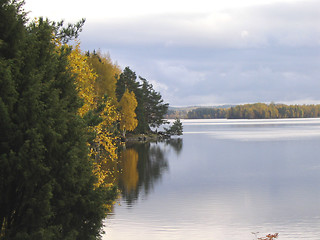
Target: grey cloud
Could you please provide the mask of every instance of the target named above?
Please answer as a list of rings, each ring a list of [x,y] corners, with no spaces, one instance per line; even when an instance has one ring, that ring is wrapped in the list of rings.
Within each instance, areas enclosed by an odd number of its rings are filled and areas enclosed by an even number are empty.
[[[222,12],[215,13],[167,15],[156,15],[124,20],[116,20],[105,23],[96,23],[88,21],[86,33],[88,36],[99,33],[100,41],[111,44],[148,45],[158,44],[165,47],[190,46],[197,46],[201,45],[209,47],[252,47],[278,44],[294,46],[320,44],[320,28],[317,26],[320,19],[320,1],[312,1],[307,3],[301,2],[288,4],[277,4],[248,8],[238,11],[231,10]]]
[[[277,4],[248,8],[239,11],[227,10],[216,14],[208,13],[204,14],[153,16],[128,21],[93,24],[89,21],[84,30],[82,37],[82,47],[86,49],[101,48],[102,51],[109,51],[113,59],[118,61],[121,66],[129,66],[140,75],[152,81],[169,104],[178,106],[187,105],[199,105],[254,102],[287,102],[302,101],[315,102],[320,100],[318,92],[320,85],[320,29],[318,25],[320,18],[320,1],[302,1],[297,3]]]

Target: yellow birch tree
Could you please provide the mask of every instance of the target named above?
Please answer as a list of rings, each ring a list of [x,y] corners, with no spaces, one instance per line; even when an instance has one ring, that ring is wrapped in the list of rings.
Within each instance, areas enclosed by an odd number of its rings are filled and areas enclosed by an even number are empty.
[[[71,72],[74,76],[76,81],[76,88],[80,97],[84,102],[82,107],[79,110],[79,114],[83,117],[88,111],[97,108],[96,96],[94,88],[94,84],[97,77],[97,73],[94,73],[87,61],[87,57],[81,53],[80,47],[80,43],[77,43],[72,50],[68,58],[69,62],[69,66],[67,67]]]
[[[96,94],[101,98],[105,95],[106,95],[110,98],[111,98],[114,103],[116,102],[116,83],[117,81],[116,76],[120,76],[121,70],[120,68],[117,64],[113,63],[109,55],[110,54],[103,54],[99,51],[97,52],[91,53],[88,57],[88,61],[91,66],[97,75],[96,81],[95,82],[95,86]]]
[[[138,124],[138,120],[136,119],[136,115],[135,110],[138,104],[135,96],[134,92],[129,92],[127,88],[119,103],[121,116],[120,125],[120,129],[123,133],[124,138],[125,137],[126,131],[132,131],[136,128]]]
[[[117,149],[116,142],[117,138],[114,133],[114,127],[120,118],[115,106],[109,101],[99,97],[95,88],[95,83],[97,75],[92,69],[87,60],[87,56],[81,53],[80,45],[78,42],[74,47],[69,56],[69,64],[68,68],[75,78],[77,91],[80,97],[83,101],[83,105],[79,110],[79,114],[82,118],[90,111],[96,111],[100,120],[98,124],[88,127],[89,131],[95,135],[94,139],[88,143],[90,150],[89,156],[93,161],[93,166],[94,168],[93,173],[97,176],[98,180],[94,187],[106,186],[105,187],[113,186],[115,173],[115,167],[109,168],[106,166],[110,166],[109,162],[115,162],[117,159]]]
[[[138,169],[137,170],[139,156],[136,150],[132,148],[131,148],[122,152],[120,158],[121,164],[123,171],[121,175],[120,176],[121,181],[126,191],[126,192],[130,193],[131,191],[135,191],[138,185],[139,176]]]

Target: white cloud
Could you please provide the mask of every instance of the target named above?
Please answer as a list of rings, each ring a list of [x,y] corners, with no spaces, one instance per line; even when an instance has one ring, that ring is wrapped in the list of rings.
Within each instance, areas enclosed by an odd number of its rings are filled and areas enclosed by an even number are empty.
[[[192,70],[188,68],[182,63],[166,62],[162,62],[162,61],[157,63],[158,68],[160,72],[162,72],[165,77],[170,78],[176,83],[184,84],[186,86],[191,86],[196,84],[200,84],[200,82],[205,80],[206,79],[206,75],[204,72]]]
[[[241,37],[244,39],[248,38],[249,34],[249,32],[245,30],[241,31]]]
[[[122,67],[129,66],[139,75],[148,79],[170,105],[211,105],[209,104],[282,101],[291,102],[298,101],[317,102],[320,85],[320,56],[319,52],[320,38],[320,1],[316,0],[243,0],[239,1],[229,0],[201,0],[197,1],[165,0],[160,2],[141,0],[133,1],[121,0],[112,2],[100,0],[94,0],[90,2],[79,2],[58,0],[54,2],[31,0],[27,0],[27,4],[36,16],[45,15],[56,21],[62,18],[77,20],[83,17],[88,18],[83,32],[80,36],[83,50],[100,49],[105,52],[109,51],[111,55]]]
[[[85,38],[98,34],[102,41],[113,44],[129,44],[152,45],[156,44],[168,47],[186,46],[195,47],[193,46],[234,48],[263,47],[272,45],[305,46],[319,45],[320,37],[320,29],[317,24],[320,20],[320,2],[316,1],[308,2],[295,2],[290,4],[260,5],[246,8],[216,11],[185,13],[178,12],[173,14],[168,13],[164,14],[147,15],[131,18],[113,19],[103,23],[89,20],[85,28]]]
[[[296,0],[240,0],[242,1],[226,0],[222,1],[218,0],[201,0],[195,1],[187,0],[164,0],[160,1],[138,0],[133,1],[129,0],[107,1],[103,0],[81,1],[71,0],[66,1],[64,0],[46,1],[40,0],[26,0],[26,9],[31,10],[33,16],[46,16],[52,18],[54,20],[63,19],[72,20],[74,21],[80,18],[84,17],[90,20],[100,20],[98,21],[116,19],[131,19],[135,17],[160,15],[163,14],[174,14],[197,13],[206,13],[209,11],[221,11],[227,9],[237,9],[255,5],[261,5],[282,2],[296,2]]]
[[[168,89],[168,86],[165,84],[152,79],[147,81],[150,81],[148,82],[152,84],[155,91],[160,92],[164,92],[168,91],[169,87]]]

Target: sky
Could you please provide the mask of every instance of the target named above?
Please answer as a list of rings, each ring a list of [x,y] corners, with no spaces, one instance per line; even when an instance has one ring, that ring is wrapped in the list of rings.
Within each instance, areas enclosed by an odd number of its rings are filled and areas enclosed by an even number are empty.
[[[269,102],[292,104],[316,104],[320,102],[320,0],[166,0],[112,0],[93,0],[89,1],[63,0],[48,1],[44,0],[26,0],[25,10],[30,11],[29,18],[43,16],[56,21],[63,19],[67,22],[74,23],[82,18],[86,18],[86,22],[80,35],[81,47],[84,51],[98,49],[105,53],[109,53],[112,59],[123,69],[128,66],[139,76],[145,77],[171,106],[207,106],[229,104],[239,104],[260,102],[271,103]]]

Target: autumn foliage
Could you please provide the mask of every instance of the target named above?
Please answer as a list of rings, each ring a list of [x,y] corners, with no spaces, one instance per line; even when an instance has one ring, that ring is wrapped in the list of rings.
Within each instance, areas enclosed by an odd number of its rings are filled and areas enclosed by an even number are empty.
[[[258,240],[273,240],[279,237],[277,236],[280,234],[276,233],[274,234],[268,234],[264,237],[259,237]]]
[[[96,129],[104,121],[100,115],[105,115],[107,104],[102,104],[96,100],[92,86],[95,80],[95,74],[86,63],[85,59],[77,46],[73,48],[65,43],[76,36],[82,24],[70,25],[64,28],[62,23],[56,23],[40,18],[28,23],[22,9],[23,1],[1,1],[0,16],[0,133],[0,239],[32,239],[43,240],[66,239],[98,239],[101,233],[102,221],[106,216],[107,206],[116,198],[116,189],[111,186],[104,187],[94,172],[99,159],[95,163],[89,155],[91,146],[101,134]]]
[[[136,115],[135,110],[138,104],[136,99],[135,96],[134,92],[129,92],[128,88],[127,90],[126,88],[125,92],[122,97],[119,104],[120,108],[121,117],[120,124],[120,128],[123,132],[124,137],[125,136],[125,132],[128,131],[132,131],[136,128],[138,124],[138,120],[136,119]]]
[[[120,95],[116,88],[124,75],[117,64],[112,62],[110,56],[97,52],[82,52],[78,41],[73,41],[81,31],[84,20],[65,26],[63,22],[54,22],[41,18],[29,22],[23,9],[24,0],[2,0],[0,10],[0,163],[0,239],[77,239],[81,240],[98,239],[102,232],[103,220],[117,196],[116,178],[119,174],[118,160],[120,140],[121,135],[129,131],[134,131],[139,124],[137,115],[147,111],[145,98],[140,84],[135,81],[136,87],[132,90],[123,83]],[[128,172],[124,171],[124,179],[132,177],[139,157],[132,152],[136,161],[125,163],[133,168]],[[160,94],[156,94],[159,101]]]
[[[96,100],[97,96],[95,91],[94,86],[97,76],[97,75],[90,66],[87,61],[87,57],[81,53],[80,47],[80,43],[77,43],[73,48],[71,52],[68,57],[69,63],[67,67],[70,71],[75,79],[76,86],[79,96],[83,101],[83,105],[79,110],[79,115],[83,117],[89,110],[96,108],[97,104]]]
[[[106,99],[103,94],[100,93],[102,89],[97,89],[97,85],[96,82],[99,76],[89,64],[87,56],[81,52],[79,43],[74,46],[68,58],[69,62],[67,69],[70,69],[75,79],[76,88],[78,91],[79,97],[83,100],[83,104],[79,111],[79,115],[82,117],[94,113],[93,115],[98,119],[96,124],[89,124],[88,129],[95,137],[87,143],[90,149],[89,156],[93,163],[93,173],[97,176],[98,181],[95,185],[96,188],[103,185],[108,186],[112,186],[114,181],[109,176],[114,174],[114,169],[111,170],[106,167],[109,161],[117,161],[117,148],[116,144],[117,140],[117,136],[115,132],[117,121],[120,120],[120,116],[110,98]]]

